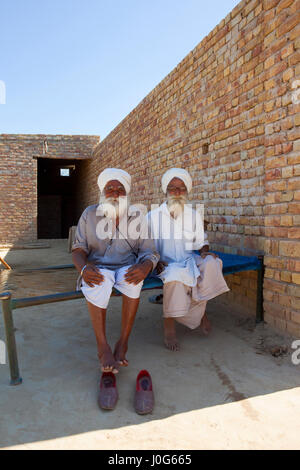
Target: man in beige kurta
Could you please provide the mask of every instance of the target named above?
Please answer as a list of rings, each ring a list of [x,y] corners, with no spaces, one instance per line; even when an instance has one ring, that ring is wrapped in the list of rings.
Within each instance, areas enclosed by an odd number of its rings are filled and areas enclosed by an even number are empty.
[[[146,221],[142,220],[140,224],[140,230],[136,232],[133,239],[130,234],[130,225],[134,217],[130,212],[133,207],[128,204],[131,185],[131,177],[125,170],[114,168],[107,168],[99,174],[98,183],[101,192],[100,203],[87,207],[81,216],[77,227],[75,239],[72,249],[73,261],[75,266],[80,274],[80,281],[78,285],[86,298],[97,342],[99,358],[103,372],[110,372],[117,373],[119,366],[127,366],[128,362],[125,356],[127,351],[129,338],[134,322],[139,303],[139,299],[144,279],[156,266],[159,257],[155,250],[154,241],[145,236],[148,232],[148,226]],[[106,336],[106,311],[111,295],[114,286],[122,295],[123,300],[122,311],[121,333],[113,353]]]

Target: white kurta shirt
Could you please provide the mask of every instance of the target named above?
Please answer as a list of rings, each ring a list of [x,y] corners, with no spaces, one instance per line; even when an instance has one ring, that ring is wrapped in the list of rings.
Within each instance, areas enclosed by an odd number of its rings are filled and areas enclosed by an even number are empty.
[[[203,227],[203,221],[200,213],[196,211],[191,207],[185,206],[184,213],[175,219],[171,216],[166,201],[156,209],[148,213],[147,217],[151,230],[151,234],[160,255],[160,260],[169,264],[159,276],[164,283],[175,281],[183,282],[185,285],[193,287],[197,284],[197,279],[200,274],[197,264],[201,258],[200,255],[195,254],[193,250],[199,250],[205,245],[209,245],[206,234]]]

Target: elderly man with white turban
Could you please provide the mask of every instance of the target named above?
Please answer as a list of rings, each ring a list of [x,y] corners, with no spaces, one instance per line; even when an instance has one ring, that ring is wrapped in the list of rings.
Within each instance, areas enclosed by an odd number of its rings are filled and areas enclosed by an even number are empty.
[[[128,200],[131,183],[131,176],[124,170],[112,168],[108,168],[99,175],[98,184],[101,192],[100,203],[86,208],[79,221],[72,250],[74,264],[81,276],[80,283],[83,294],[86,298],[98,346],[98,354],[102,367],[102,372],[117,373],[120,365],[127,366],[128,362],[125,356],[138,305],[143,282],[147,275],[156,267],[159,257],[155,249],[154,242],[145,235],[148,229],[146,218],[142,219],[140,230],[131,238],[126,230],[134,218],[134,206],[129,207]],[[107,341],[105,331],[106,309],[114,286],[121,293],[123,298],[121,334],[113,352]]]
[[[188,195],[192,188],[192,180],[190,175],[185,169],[177,168],[171,168],[162,176],[162,188],[168,199],[156,209],[148,213],[148,223],[160,257],[157,267],[157,272],[163,283],[163,294],[154,297],[154,301],[158,302],[163,296],[164,340],[166,347],[176,352],[180,347],[176,335],[175,320],[193,329],[201,325],[203,332],[208,335],[211,327],[205,312],[207,301],[229,290],[222,273],[222,261],[213,253],[209,252],[209,244],[203,228],[202,215],[188,204]]]

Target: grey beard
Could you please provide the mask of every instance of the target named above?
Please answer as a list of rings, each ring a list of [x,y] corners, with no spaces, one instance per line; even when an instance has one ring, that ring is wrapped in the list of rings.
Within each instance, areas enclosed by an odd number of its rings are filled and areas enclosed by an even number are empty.
[[[167,195],[167,204],[169,211],[173,216],[176,219],[184,210],[184,206],[187,202],[187,200],[188,200],[186,196],[175,197],[168,194]]]
[[[122,218],[125,213],[127,212],[129,204],[129,200],[128,196],[121,196],[118,198],[114,198],[110,197],[106,198],[104,194],[100,196],[99,204],[103,210],[105,216],[109,218],[114,220],[119,217],[120,218]]]

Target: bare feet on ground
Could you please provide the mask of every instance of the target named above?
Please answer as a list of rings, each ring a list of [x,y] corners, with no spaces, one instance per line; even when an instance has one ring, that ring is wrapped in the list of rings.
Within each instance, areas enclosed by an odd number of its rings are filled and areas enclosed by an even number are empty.
[[[101,364],[101,368],[102,372],[111,372],[115,374],[118,373],[118,364],[117,364],[113,354],[112,353],[111,349],[108,345],[100,352],[99,352],[98,356],[100,360]]]
[[[170,318],[165,318],[164,321],[164,343],[167,348],[172,351],[179,351],[180,348],[179,343],[176,336],[176,332],[175,323],[174,319]]]
[[[203,332],[207,337],[211,331],[211,324],[206,314],[204,314],[204,315],[201,322],[200,326]]]
[[[128,348],[127,344],[120,341],[118,341],[115,346],[114,355],[115,360],[118,365],[127,367],[128,365],[128,361],[125,356]]]

